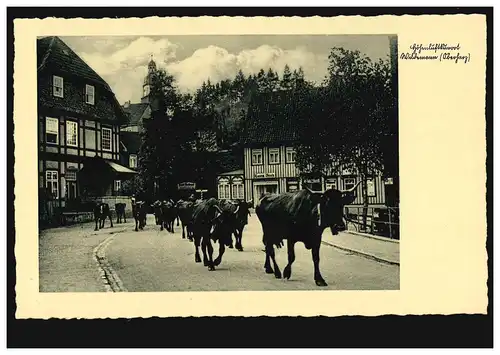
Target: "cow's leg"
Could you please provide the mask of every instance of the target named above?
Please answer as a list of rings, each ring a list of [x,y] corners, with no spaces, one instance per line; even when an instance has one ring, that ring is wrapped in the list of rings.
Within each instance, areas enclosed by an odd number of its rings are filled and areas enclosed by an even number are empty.
[[[160,227],[160,231],[163,231],[164,229],[164,225],[163,221],[159,221],[161,222],[156,224],[158,225],[159,223]]]
[[[220,240],[219,243],[219,254],[215,260],[214,261],[214,265],[216,266],[220,265],[221,261],[222,261],[222,257],[225,251],[225,245]]]
[[[171,222],[171,232],[174,233],[175,233],[174,227],[175,217]]]
[[[319,254],[321,242],[321,240],[317,241],[312,247],[312,257],[314,265],[314,276],[315,282],[317,286],[327,286],[327,284],[323,278],[320,272],[319,265],[320,256]]]
[[[99,218],[95,216],[95,231],[98,231],[99,227],[98,229]]]
[[[265,247],[265,265],[264,263],[265,272],[268,274],[273,274],[274,272],[273,268],[271,267],[270,260],[270,254],[269,254],[267,245],[266,240],[268,239],[269,231],[266,231],[267,228],[263,227],[264,232],[263,237],[263,243]]]
[[[282,277],[281,272],[277,263],[275,259],[275,254],[274,245],[270,242],[266,244],[266,254],[268,254],[271,259],[273,263],[274,271],[275,278],[279,278],[278,279]],[[267,258],[266,261],[267,263]]]
[[[176,219],[177,221],[177,226],[179,226],[179,219],[178,215]]]
[[[183,222],[181,226],[182,232],[182,237],[183,239],[187,238],[185,236],[185,226]]]
[[[195,261],[196,263],[200,263],[201,261],[200,253],[199,252],[200,242],[200,238],[195,237],[194,239],[195,251]]]
[[[235,246],[238,251],[243,251],[242,242],[242,235],[243,229],[238,228],[237,230],[237,234],[235,234],[236,240],[236,246]]]
[[[204,242],[206,239],[206,245],[208,253],[209,260],[208,261],[208,270],[211,271],[215,270],[213,258],[213,247],[209,236],[208,235],[204,237]]]
[[[233,233],[232,234],[231,232],[230,239],[231,239],[228,248],[232,249],[234,248],[233,243],[233,234],[234,233],[236,239],[236,229]]]
[[[112,218],[111,211],[108,216],[109,216],[110,224],[111,229],[113,226]]]
[[[126,223],[126,219],[125,210],[123,212],[123,219],[124,223]]]
[[[283,273],[283,277],[287,279],[290,279],[291,273],[291,267],[295,259],[295,253],[294,249],[295,243],[290,237],[287,241],[287,242],[288,264],[286,266]]]
[[[207,244],[206,239],[204,236],[200,238],[201,240],[201,245],[203,256],[203,262],[204,266],[209,266],[209,260],[207,254]],[[196,236],[195,239],[196,241]]]
[[[138,220],[139,219],[135,218],[135,230],[137,233],[138,229]]]

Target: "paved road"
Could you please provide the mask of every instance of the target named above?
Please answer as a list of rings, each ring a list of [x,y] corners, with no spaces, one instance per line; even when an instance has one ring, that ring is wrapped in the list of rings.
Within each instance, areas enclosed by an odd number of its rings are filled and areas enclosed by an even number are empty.
[[[244,231],[243,240],[244,252],[239,252],[234,249],[226,249],[222,262],[214,271],[210,271],[200,263],[194,262],[194,245],[186,239],[182,239],[180,228],[176,226],[174,235],[165,231],[160,232],[158,226],[154,225],[153,216],[149,215],[145,230],[136,232],[131,229],[115,235],[114,241],[110,244],[106,251],[107,258],[114,270],[120,277],[127,290],[132,292],[171,291],[223,291],[252,290],[258,291],[267,290],[303,290],[320,289],[314,284],[311,253],[305,249],[302,243],[296,243],[296,259],[292,268],[291,280],[275,279],[273,275],[265,274],[263,267],[265,256],[263,252],[261,226],[256,216],[252,215]],[[350,290],[378,290],[399,289],[399,267],[382,263],[343,251],[323,244],[320,253],[322,274],[329,286],[321,289]],[[287,263],[286,247],[277,251],[277,260],[282,272]],[[214,245],[214,259],[218,254],[218,244]],[[329,240],[335,236],[328,235]]]

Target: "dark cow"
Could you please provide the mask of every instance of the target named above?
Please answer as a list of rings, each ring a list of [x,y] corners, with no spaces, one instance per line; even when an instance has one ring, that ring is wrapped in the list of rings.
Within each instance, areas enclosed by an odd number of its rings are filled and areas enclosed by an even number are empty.
[[[123,217],[123,222],[126,223],[126,219],[125,214],[126,204],[124,203],[116,203],[115,206],[115,211],[117,216],[117,220],[116,222],[117,224],[122,223],[122,219]]]
[[[94,208],[95,229],[95,231],[99,230],[99,228],[104,228],[104,226],[106,218],[109,218],[111,226],[112,228],[113,226],[111,212],[108,204],[107,203],[97,202]]]
[[[178,217],[181,221],[182,237],[184,240],[186,237],[186,233],[189,240],[192,241],[191,222],[192,215],[194,208],[194,202],[188,201],[179,200],[176,204],[177,214],[178,212]]]
[[[162,202],[158,200],[151,205],[155,217],[155,221],[156,225],[161,225],[162,223]]]
[[[201,262],[199,251],[200,242],[202,247],[204,265],[211,271],[215,270],[215,266],[219,265],[222,259],[225,249],[231,242],[231,234],[233,231],[234,222],[230,220],[235,218],[235,213],[228,208],[221,209],[219,206],[219,201],[214,198],[211,198],[196,205],[195,205],[192,216],[192,230],[195,247],[195,262]],[[211,240],[219,242],[219,254],[215,260],[213,260],[213,249]]]
[[[170,200],[168,201],[163,201],[161,205],[161,220],[160,224],[161,224],[160,230],[166,229],[169,233],[174,233],[174,223],[176,216],[177,218],[177,213],[174,201]]]
[[[344,227],[343,216],[343,206],[352,203],[356,197],[355,191],[359,183],[349,190],[345,191],[330,189],[322,193],[312,191],[308,189],[279,194],[268,194],[262,197],[256,207],[256,213],[261,223],[263,231],[263,241],[266,251],[265,270],[267,274],[274,273],[276,278],[281,278],[281,273],[275,259],[274,245],[278,247],[283,246],[283,239],[287,240],[288,263],[284,270],[283,276],[289,280],[291,273],[291,267],[295,259],[294,247],[296,242],[303,242],[307,250],[311,250],[314,267],[314,279],[317,286],[328,286],[320,273],[319,264],[319,254],[322,234],[325,228],[330,227],[332,234],[336,235]],[[270,258],[274,266],[274,271],[271,266]]]
[[[143,230],[146,223],[147,212],[148,206],[145,202],[141,201],[132,201],[132,210],[135,221],[135,232],[139,229]]]
[[[233,232],[236,240],[236,244],[235,246],[238,251],[243,251],[243,245],[241,244],[241,240],[243,236],[243,230],[248,223],[248,216],[250,216],[250,209],[249,205],[251,201],[247,202],[238,200],[220,200],[219,207],[223,207],[224,205],[229,204],[228,206],[236,215],[234,219],[232,219],[234,223],[234,228]],[[231,234],[231,243],[228,245],[231,250],[233,247],[233,240]]]

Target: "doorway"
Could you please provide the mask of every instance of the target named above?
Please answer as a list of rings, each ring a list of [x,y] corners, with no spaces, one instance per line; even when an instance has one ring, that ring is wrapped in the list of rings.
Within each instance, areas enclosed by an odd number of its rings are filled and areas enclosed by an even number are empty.
[[[254,182],[254,203],[258,201],[262,196],[263,195],[267,193],[278,193],[278,182],[277,182],[271,181],[273,182]]]

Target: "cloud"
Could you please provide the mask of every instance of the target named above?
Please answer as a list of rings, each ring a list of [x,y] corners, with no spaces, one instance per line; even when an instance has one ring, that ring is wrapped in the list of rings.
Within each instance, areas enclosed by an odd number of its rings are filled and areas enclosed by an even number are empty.
[[[306,79],[319,82],[323,79],[326,73],[328,59],[326,55],[314,53],[304,47],[284,50],[276,46],[262,45],[253,49],[245,49],[233,54],[221,47],[212,45],[195,50],[190,57],[180,60],[176,60],[176,52],[179,46],[164,38],[156,40],[146,37],[139,37],[126,46],[120,48],[114,52],[105,54],[100,52],[82,52],[78,54],[100,75],[106,80],[113,90],[119,102],[123,103],[128,100],[132,102],[139,102],[142,95],[142,84],[147,72],[147,64],[152,53],[157,66],[165,69],[175,77],[177,87],[183,92],[191,92],[197,89],[207,79],[214,83],[227,79],[234,78],[240,69],[245,75],[256,74],[261,68],[267,70],[271,68],[281,74],[286,64],[293,70],[302,66]]]
[[[120,103],[130,100],[134,102],[138,102],[142,95],[142,86],[144,78],[147,73],[147,64],[152,54],[155,61],[175,58],[176,52],[178,45],[170,42],[166,39],[155,40],[147,37],[139,37],[126,46],[114,52],[106,54],[101,52],[81,52],[79,54],[111,87]]]
[[[192,91],[201,86],[202,82],[208,79],[212,82],[216,82],[234,77],[240,69],[245,75],[256,74],[261,68],[265,70],[271,68],[281,74],[287,63],[292,70],[302,67],[307,79],[318,82],[322,80],[326,73],[327,65],[327,55],[320,55],[307,51],[303,46],[292,50],[284,50],[276,46],[262,45],[255,49],[243,50],[236,54],[230,53],[224,48],[213,46],[196,50],[192,56],[181,61],[167,63],[164,67],[176,78],[178,87],[182,91]]]

